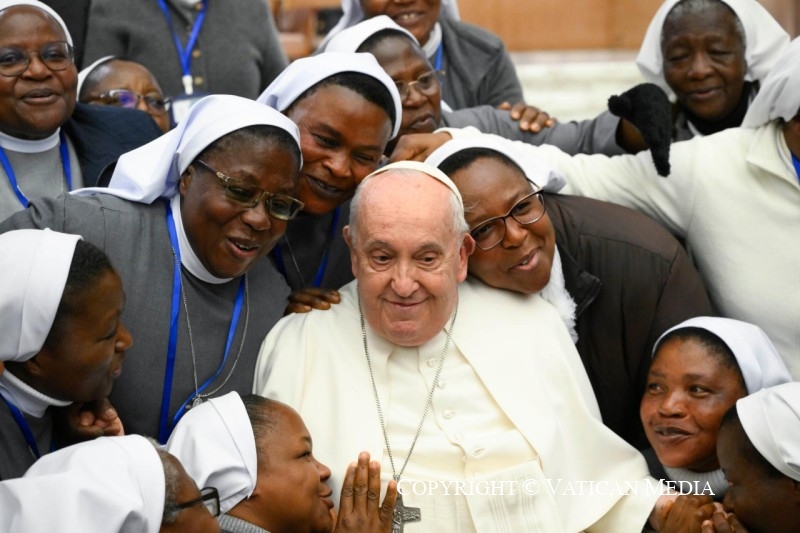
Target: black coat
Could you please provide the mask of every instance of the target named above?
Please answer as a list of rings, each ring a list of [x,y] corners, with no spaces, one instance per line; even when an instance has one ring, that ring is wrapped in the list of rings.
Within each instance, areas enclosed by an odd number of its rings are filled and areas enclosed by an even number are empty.
[[[78,103],[70,119],[63,126],[63,130],[73,144],[79,159],[85,187],[97,186],[98,179],[104,168],[118,159],[123,154],[141,146],[157,138],[163,133],[148,114],[138,110],[132,110],[110,106],[90,105]]]
[[[639,407],[655,341],[667,329],[691,317],[714,314],[701,278],[681,244],[668,232],[649,217],[621,206],[582,197],[547,194],[546,199],[547,211],[555,229],[557,246],[562,260],[566,289],[576,302],[577,348],[595,392],[604,423],[639,450],[648,446],[639,417]]]

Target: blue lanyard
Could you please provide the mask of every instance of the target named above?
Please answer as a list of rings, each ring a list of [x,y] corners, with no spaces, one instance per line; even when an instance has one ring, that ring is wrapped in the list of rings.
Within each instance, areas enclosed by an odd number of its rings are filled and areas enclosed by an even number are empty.
[[[194,22],[185,49],[181,44],[180,39],[174,27],[169,9],[164,0],[158,0],[160,7],[169,26],[181,65],[182,73],[182,82],[184,86],[184,90],[187,95],[193,94],[192,78],[191,73],[191,55],[197,41],[200,30],[203,24],[206,12],[208,0],[202,0],[202,6],[199,13]]]
[[[435,64],[434,68],[437,73],[441,87],[440,91],[444,86],[444,76],[439,75],[442,69],[443,63],[443,42],[440,42],[435,55]]]
[[[12,403],[1,395],[0,396],[8,407],[27,443],[31,452],[37,460],[42,456],[41,455],[31,429],[27,421],[21,411]]]
[[[334,211],[333,217],[326,240],[322,258],[313,281],[313,287],[317,288],[321,286],[327,267],[329,259],[331,245],[337,229],[340,215],[340,207],[336,207]],[[276,266],[284,277],[288,277],[280,245],[273,249],[273,256],[276,262]]]
[[[19,188],[17,180],[14,171],[4,150],[0,146],[0,162],[7,176],[11,186],[23,207],[27,208],[29,203],[27,199]],[[72,190],[71,166],[66,138],[62,130],[60,133],[60,153],[63,171],[69,190]]]
[[[224,354],[221,362],[215,373],[184,401],[170,421],[169,412],[176,354],[181,296],[181,269],[180,250],[173,216],[170,204],[167,199],[166,204],[166,217],[170,241],[176,257],[174,266],[169,339],[165,375],[160,414],[159,429],[159,442],[165,444],[173,428],[185,413],[187,404],[194,399],[196,395],[204,390],[220,375],[226,363],[237,326],[244,298],[245,274],[241,278],[235,301]]]
[[[443,55],[443,42],[440,42],[435,55],[435,67],[434,67],[436,71],[440,71],[442,69]]]
[[[800,181],[800,159],[792,153],[792,161],[798,178]]]

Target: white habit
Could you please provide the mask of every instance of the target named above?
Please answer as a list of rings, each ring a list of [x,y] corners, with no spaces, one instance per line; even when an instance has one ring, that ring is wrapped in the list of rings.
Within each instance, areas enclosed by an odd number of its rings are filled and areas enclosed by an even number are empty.
[[[425,423],[401,482],[404,505],[421,508],[422,522],[405,524],[405,533],[459,531],[539,531],[543,533],[588,531],[640,532],[656,500],[655,491],[644,490],[650,480],[643,457],[599,422],[596,402],[574,346],[557,311],[538,295],[526,296],[493,289],[471,280],[459,285],[459,308],[452,341]],[[330,310],[287,316],[274,327],[263,344],[256,370],[254,392],[288,403],[301,414],[314,440],[314,456],[332,469],[331,486],[338,497],[347,465],[364,449],[382,462],[383,487],[392,476],[363,347],[355,281],[341,289],[342,301]],[[444,330],[419,348],[397,348],[366,326],[369,351],[396,469],[400,469],[418,426],[446,337]],[[462,491],[440,485],[430,490],[415,481],[436,482],[465,481]],[[638,483],[638,492],[626,489]],[[524,495],[538,487],[536,495]]]

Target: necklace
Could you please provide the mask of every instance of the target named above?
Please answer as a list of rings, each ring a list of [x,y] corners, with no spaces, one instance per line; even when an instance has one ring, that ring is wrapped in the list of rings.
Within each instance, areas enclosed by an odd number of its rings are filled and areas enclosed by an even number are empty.
[[[332,243],[335,237],[340,216],[341,208],[337,207],[333,212],[331,223],[328,230],[321,259],[316,272],[311,286],[317,288],[321,286],[328,265]],[[287,231],[284,235],[286,247],[295,270],[297,273],[303,289],[309,287],[301,270],[295,255]],[[273,248],[272,254],[275,260],[277,268],[284,277],[288,279],[287,271],[284,263],[283,256],[280,244]]]
[[[284,237],[291,260],[296,271],[300,279],[303,288],[309,287],[306,283],[305,278],[299,266],[297,261],[289,239],[288,234],[284,233]],[[275,248],[278,249],[279,245]]]
[[[249,321],[249,287],[246,273],[244,277],[245,310],[245,320],[240,344],[232,366],[227,375],[221,384],[213,390],[207,393],[200,394],[200,388],[198,384],[196,356],[187,302],[182,276],[181,272],[181,296],[185,313],[192,361],[195,393],[190,407],[195,407],[204,401],[204,399],[212,396],[225,386],[234,372],[239,360],[245,342]],[[221,366],[215,375],[208,381],[204,384],[203,388],[210,384],[211,380],[215,379],[221,370]]]
[[[449,328],[446,332],[446,341],[437,368],[418,427],[410,445],[409,451],[398,473],[394,463],[384,417],[381,406],[368,348],[365,321],[359,296],[358,305],[363,344],[382,433],[392,469],[393,479],[399,483],[401,477],[408,463],[420,434],[431,405],[434,392],[437,386],[452,337],[452,333],[457,316],[458,306],[454,309]],[[392,533],[403,533],[405,523],[421,522],[421,512],[419,508],[403,506],[402,495],[398,491],[393,516]]]

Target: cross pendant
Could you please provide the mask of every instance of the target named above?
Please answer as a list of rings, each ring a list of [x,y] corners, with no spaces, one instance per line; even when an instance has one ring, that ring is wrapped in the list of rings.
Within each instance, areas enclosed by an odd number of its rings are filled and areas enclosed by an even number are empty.
[[[404,527],[406,523],[421,522],[421,515],[420,508],[410,507],[405,507],[402,500],[402,495],[398,492],[395,506],[393,514],[393,518],[392,533],[403,533]]]

